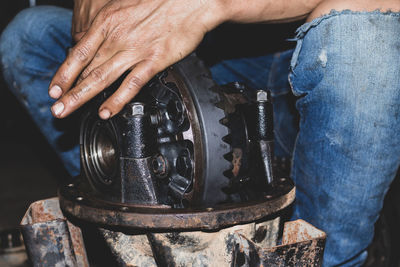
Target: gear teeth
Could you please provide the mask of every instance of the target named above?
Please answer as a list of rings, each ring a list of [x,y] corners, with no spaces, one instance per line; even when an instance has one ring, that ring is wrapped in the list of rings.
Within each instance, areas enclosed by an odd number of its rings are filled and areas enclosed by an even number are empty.
[[[231,134],[229,134],[223,137],[222,138],[223,141],[228,144],[232,144],[232,138]]]
[[[223,137],[222,136],[222,140],[230,146],[230,152],[227,153],[223,155],[224,159],[229,163],[229,167],[223,172],[223,175],[232,181],[234,177],[232,170],[233,170],[232,159],[233,161],[233,154],[231,149],[232,140],[232,136],[230,132],[229,121],[229,120],[226,113],[226,107],[225,98],[220,95],[220,101],[215,103],[214,105],[218,108],[224,111],[225,115],[225,117],[219,120],[220,124],[227,128],[228,132],[228,134]]]
[[[224,118],[219,121],[220,123],[221,124],[227,127],[228,127],[229,123],[229,121],[227,117]]]
[[[232,152],[228,153],[223,155],[223,156],[227,161],[232,162],[233,158],[233,156]]]

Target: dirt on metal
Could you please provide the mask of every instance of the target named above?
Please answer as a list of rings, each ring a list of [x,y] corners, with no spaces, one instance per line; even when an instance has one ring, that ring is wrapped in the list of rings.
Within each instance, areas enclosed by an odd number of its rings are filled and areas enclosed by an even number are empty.
[[[28,254],[32,262],[33,266],[80,266],[87,267],[89,266],[83,239],[81,229],[65,219],[61,211],[58,198],[52,198],[35,202],[31,205],[23,218],[21,222],[21,229]]]

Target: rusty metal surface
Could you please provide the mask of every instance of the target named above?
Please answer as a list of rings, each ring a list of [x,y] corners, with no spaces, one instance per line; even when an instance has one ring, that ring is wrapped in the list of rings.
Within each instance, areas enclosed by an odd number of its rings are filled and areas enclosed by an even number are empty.
[[[242,225],[238,225],[218,231],[201,231],[179,232],[149,233],[128,234],[102,229],[101,231],[107,243],[115,256],[120,266],[184,266],[192,267],[215,266],[227,266],[231,265],[233,249],[238,241],[239,235],[243,235],[253,240],[258,244],[264,246],[275,245],[278,237],[279,225],[279,216],[275,219],[257,224],[253,223]]]
[[[21,225],[21,229],[28,255],[33,266],[89,266],[83,241],[81,230],[65,219],[60,209],[58,198],[50,198],[52,199],[43,200],[35,202],[31,205],[22,220]]]
[[[255,230],[255,223],[234,226],[217,232],[200,232],[202,231],[186,232],[156,233],[148,234],[157,260],[158,266],[190,266],[194,267],[207,266],[227,266],[231,260],[232,256],[231,254],[237,237],[237,232],[247,236],[254,236]]]
[[[285,223],[284,231],[281,245],[269,248],[260,246],[245,236],[240,234],[234,252],[232,266],[248,267],[265,266],[321,266],[325,244],[326,234],[313,226],[302,220],[293,221]]]
[[[277,245],[279,233],[280,225],[280,217],[277,217],[277,218],[257,223],[255,226],[255,231],[253,239],[252,237],[251,239],[261,247],[273,247]]]
[[[112,253],[115,257],[117,261],[119,266],[138,266],[153,267],[157,267],[155,259],[153,255],[152,247],[151,247],[146,234],[132,234],[128,235],[120,232],[116,232],[105,229],[100,229],[100,233],[101,232],[106,242]]]
[[[211,266],[321,266],[326,234],[311,225],[301,220],[285,223],[281,246],[277,244],[280,221],[279,216],[273,219],[238,225],[214,231],[151,231],[143,230],[139,231],[119,232],[106,229],[99,229],[106,243],[115,257],[117,266],[144,266],[148,267],[165,266],[190,266],[194,267]],[[82,257],[86,258],[82,237],[78,227],[65,220],[58,206],[58,198],[36,202],[31,206],[23,220],[22,227],[28,252],[34,266],[88,266],[87,260],[82,261]],[[73,237],[69,232],[79,233]],[[79,254],[79,249],[84,249]]]
[[[175,209],[169,208],[164,205],[157,206],[131,205],[120,205],[95,199],[89,194],[85,195],[78,185],[68,185],[61,187],[59,192],[60,198],[60,205],[62,209],[66,213],[84,220],[102,225],[107,225],[141,229],[176,230],[183,229],[188,230],[199,229],[217,229],[234,225],[252,222],[263,218],[283,209],[292,203],[295,197],[295,187],[290,179],[280,179],[275,189],[271,194],[267,195],[261,200],[244,203],[218,205],[213,207],[201,209]]]

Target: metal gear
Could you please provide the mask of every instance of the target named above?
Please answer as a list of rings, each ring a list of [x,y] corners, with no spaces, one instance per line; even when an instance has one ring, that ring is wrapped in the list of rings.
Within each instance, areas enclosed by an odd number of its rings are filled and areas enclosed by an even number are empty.
[[[199,59],[193,54],[153,78],[121,113],[106,122],[97,117],[98,106],[119,86],[119,81],[94,100],[83,117],[81,129],[81,157],[83,176],[91,189],[101,198],[124,203],[147,203],[171,205],[175,207],[184,206],[210,206],[227,201],[227,194],[222,190],[229,186],[229,181],[222,173],[231,168],[231,163],[223,157],[231,152],[229,143],[223,142],[229,134],[228,128],[219,122],[225,117],[225,111],[217,106],[220,101],[220,95],[209,71]],[[149,160],[138,165],[144,169],[151,167],[154,173],[142,171],[141,175],[148,175],[153,181],[153,185],[147,185],[147,189],[139,187],[147,182],[136,184],[127,193],[122,184],[123,176],[135,174],[130,170],[118,167],[127,163],[126,158],[144,159],[151,156]],[[139,199],[130,197],[135,189],[138,196],[144,190],[148,191],[157,184],[161,185],[160,191],[169,193],[160,193],[158,197],[156,190],[149,196]],[[138,116],[144,118],[133,125],[133,123]],[[143,146],[148,149],[142,151]]]
[[[221,122],[226,115],[224,109],[218,105],[221,100],[216,88],[218,87],[212,79],[209,71],[199,59],[195,55],[191,55],[173,67],[176,72],[182,79],[185,84],[186,91],[180,90],[185,100],[185,93],[190,93],[190,98],[194,103],[188,103],[189,113],[198,117],[192,118],[201,129],[201,150],[203,154],[198,163],[202,165],[201,174],[195,177],[195,183],[198,183],[198,187],[203,187],[199,196],[194,198],[203,202],[203,205],[210,205],[227,201],[227,195],[222,190],[229,186],[229,180],[222,174],[227,170],[233,168],[231,162],[226,160],[225,156],[231,153],[230,143],[225,139],[229,134],[229,128]],[[194,106],[195,112],[190,111]]]
[[[220,87],[213,81],[209,71],[201,61],[193,54],[154,77],[124,109],[121,113],[104,122],[96,115],[102,102],[117,89],[121,81],[112,86],[87,105],[87,111],[82,119],[81,134],[81,156],[82,174],[60,188],[60,205],[64,212],[81,219],[105,225],[147,229],[213,229],[260,219],[286,207],[294,200],[294,185],[290,179],[279,179],[272,190],[268,190],[263,167],[270,166],[270,155],[260,155],[260,143],[268,144],[271,133],[260,139],[258,129],[270,129],[270,119],[264,119],[269,110],[257,113],[257,104],[267,108],[271,103],[257,103],[251,93],[239,84]],[[266,124],[257,128],[257,123]],[[254,121],[244,117],[255,117]]]

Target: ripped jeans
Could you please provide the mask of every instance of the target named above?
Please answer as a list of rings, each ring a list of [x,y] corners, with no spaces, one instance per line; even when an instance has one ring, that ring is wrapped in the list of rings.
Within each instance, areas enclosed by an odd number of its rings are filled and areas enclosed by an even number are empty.
[[[394,13],[335,11],[300,27],[297,33],[297,45],[295,50],[253,58],[245,58],[224,61],[210,68],[214,78],[220,85],[232,81],[242,81],[255,88],[271,90],[274,100],[276,155],[292,157],[292,175],[297,187],[297,196],[293,218],[302,218],[328,233],[323,266],[360,266],[367,257],[366,249],[373,237],[375,223],[382,207],[384,197],[399,165],[400,153],[400,14]],[[51,116],[50,107],[53,101],[47,95],[48,84],[72,43],[70,32],[72,14],[70,10],[43,6],[22,11],[12,22],[2,34],[0,42],[0,52],[4,75],[10,89],[26,108],[65,164],[71,175],[79,173],[79,156],[78,137],[67,145],[63,145],[66,132],[78,133],[78,123],[72,119],[57,121]]]

